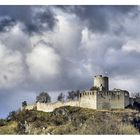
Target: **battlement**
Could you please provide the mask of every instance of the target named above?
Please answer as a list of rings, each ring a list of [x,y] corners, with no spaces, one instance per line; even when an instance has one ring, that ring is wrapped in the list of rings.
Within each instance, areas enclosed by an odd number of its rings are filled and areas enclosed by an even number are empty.
[[[108,96],[112,96],[110,95],[114,96],[118,96],[122,94],[124,94],[124,96],[129,96],[129,92],[125,90],[117,90],[113,91],[115,90],[109,91],[98,91],[94,90],[92,91],[88,90],[90,91],[83,91],[80,95],[80,97],[86,96],[95,95],[97,92],[98,96],[100,94]]]
[[[95,75],[97,76],[93,76],[96,77],[104,77],[101,75]]]
[[[109,82],[108,77],[100,75],[97,75],[96,77],[95,75],[93,89],[87,90],[80,93],[79,98],[78,100],[74,101],[57,102],[51,103],[37,103],[33,105],[29,105],[25,108],[29,110],[34,109],[35,109],[46,112],[51,112],[55,109],[59,107],[66,106],[76,106],[85,108],[98,109],[123,109],[130,104],[134,103],[133,102],[133,99],[130,99],[129,94],[129,92],[125,90],[117,89],[109,90],[109,85],[108,87]]]
[[[93,95],[98,91],[92,91],[88,90],[90,91],[85,91],[80,94],[80,97],[91,95]]]

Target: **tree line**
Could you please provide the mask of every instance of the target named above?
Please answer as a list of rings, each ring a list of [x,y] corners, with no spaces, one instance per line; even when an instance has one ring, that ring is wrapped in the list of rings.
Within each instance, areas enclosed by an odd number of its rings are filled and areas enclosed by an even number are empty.
[[[57,101],[63,102],[67,100],[75,100],[79,99],[80,94],[80,90],[76,90],[74,91],[73,89],[72,91],[68,91],[67,95],[66,95],[61,92],[57,97]],[[48,94],[49,93],[44,91],[42,92],[37,96],[36,97],[36,104],[37,102],[42,103],[50,103],[51,101],[51,96]],[[23,107],[27,106],[27,102],[25,101],[22,102],[22,107]]]
[[[61,92],[57,97],[57,101],[63,102],[67,100],[75,100],[79,99],[80,93],[81,93],[80,90],[71,90],[73,91],[68,91],[67,95],[66,95]],[[51,96],[48,94],[49,93],[44,91],[42,92],[37,96],[36,97],[36,104],[37,102],[44,103],[50,103],[51,101]],[[140,99],[140,92],[136,92],[138,93],[131,93],[131,96],[136,99]],[[25,101],[22,102],[22,107],[23,107],[27,106],[27,102]]]

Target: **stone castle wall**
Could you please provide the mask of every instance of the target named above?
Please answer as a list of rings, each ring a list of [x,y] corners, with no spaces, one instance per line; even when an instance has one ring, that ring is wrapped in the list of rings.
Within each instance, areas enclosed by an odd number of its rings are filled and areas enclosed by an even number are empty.
[[[51,112],[55,109],[64,106],[76,106],[85,108],[100,109],[123,109],[130,104],[134,103],[133,102],[133,99],[130,99],[129,94],[127,91],[115,89],[111,91],[109,91],[109,81],[108,77],[100,75],[98,75],[94,77],[94,82],[93,87],[95,87],[99,88],[99,91],[95,90],[89,91],[84,91],[84,92],[80,94],[80,97],[78,101],[59,102],[51,103],[38,103],[33,105],[29,105],[25,108],[29,110],[36,108],[38,110],[47,112]]]
[[[99,91],[95,90],[89,91],[84,91],[84,92],[80,94],[80,96],[79,100],[75,101],[60,102],[50,103],[38,103],[33,105],[29,105],[25,108],[29,110],[36,108],[38,110],[47,112],[51,112],[55,109],[64,106],[76,106],[85,108],[100,109],[123,109],[130,104],[133,104],[133,99],[130,99],[129,94],[127,91],[115,89],[111,91],[109,91],[109,81],[108,77],[100,75],[98,75],[94,77],[94,82],[93,87],[95,87],[99,88]]]
[[[54,109],[64,106],[79,106],[79,101],[68,101],[66,102],[62,102],[48,103],[37,103],[36,105],[36,109],[40,111],[48,112],[52,112]]]
[[[82,94],[81,95],[79,100],[80,104],[80,107],[82,107],[96,109],[123,109],[130,104],[129,97],[129,93],[125,91],[97,91],[99,92],[95,91],[86,91]]]
[[[98,104],[97,105],[97,109],[124,109],[128,104],[129,106],[129,93],[124,91],[107,91],[105,92],[98,92],[97,99]]]
[[[97,104],[97,100],[96,91],[87,91],[83,92],[80,96],[79,102],[80,106],[80,107],[89,108],[96,109]]]
[[[124,96],[125,106],[125,107],[131,104],[131,105],[134,104],[130,101],[130,97],[128,92],[126,91]]]
[[[34,109],[35,105],[33,104],[29,105],[28,104],[25,108],[28,110],[30,110]],[[22,108],[21,107],[21,109],[22,109]]]
[[[60,102],[48,103],[38,103],[34,105],[29,105],[25,108],[29,110],[35,108],[40,111],[48,112],[52,112],[55,109],[64,106],[76,106],[85,108],[98,109],[123,109],[130,104],[131,104],[130,102],[129,93],[126,91],[93,91],[84,91],[80,96],[79,100],[75,101]]]
[[[126,91],[86,91],[81,94],[79,100],[75,101],[59,102],[60,101],[53,103],[37,103],[33,105],[29,105],[25,108],[29,110],[30,110],[35,108],[40,111],[48,112],[52,112],[55,109],[64,106],[74,106],[86,108],[97,109],[123,109],[130,104],[131,104],[129,96],[129,93]]]

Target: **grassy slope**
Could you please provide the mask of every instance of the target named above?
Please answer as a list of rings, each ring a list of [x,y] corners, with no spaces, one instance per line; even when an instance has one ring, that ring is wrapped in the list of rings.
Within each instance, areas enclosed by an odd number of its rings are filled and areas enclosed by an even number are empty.
[[[16,131],[17,126],[17,122],[13,121],[9,121],[11,122],[6,123],[6,125],[0,127],[0,134],[17,134]]]
[[[57,109],[50,113],[47,113],[39,111],[24,111],[17,113],[17,122],[21,122],[19,126],[15,121],[10,124],[0,127],[0,133],[3,134],[10,134],[15,133],[15,127],[17,130],[18,134],[139,134],[138,130],[134,126],[134,122],[135,118],[139,123],[140,115],[140,113],[134,110],[128,110],[130,109],[122,110],[116,110],[104,111],[106,110],[99,111],[95,110],[76,107],[71,107],[67,106],[65,107],[61,107]],[[20,126],[25,126],[25,128]]]

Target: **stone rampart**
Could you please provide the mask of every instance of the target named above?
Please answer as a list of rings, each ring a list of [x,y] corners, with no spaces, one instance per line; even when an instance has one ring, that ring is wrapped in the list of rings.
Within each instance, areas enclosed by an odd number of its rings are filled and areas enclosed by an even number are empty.
[[[37,110],[47,112],[51,112],[55,109],[63,106],[79,106],[79,101],[69,101],[65,102],[61,102],[47,103],[38,103],[36,104]]]

